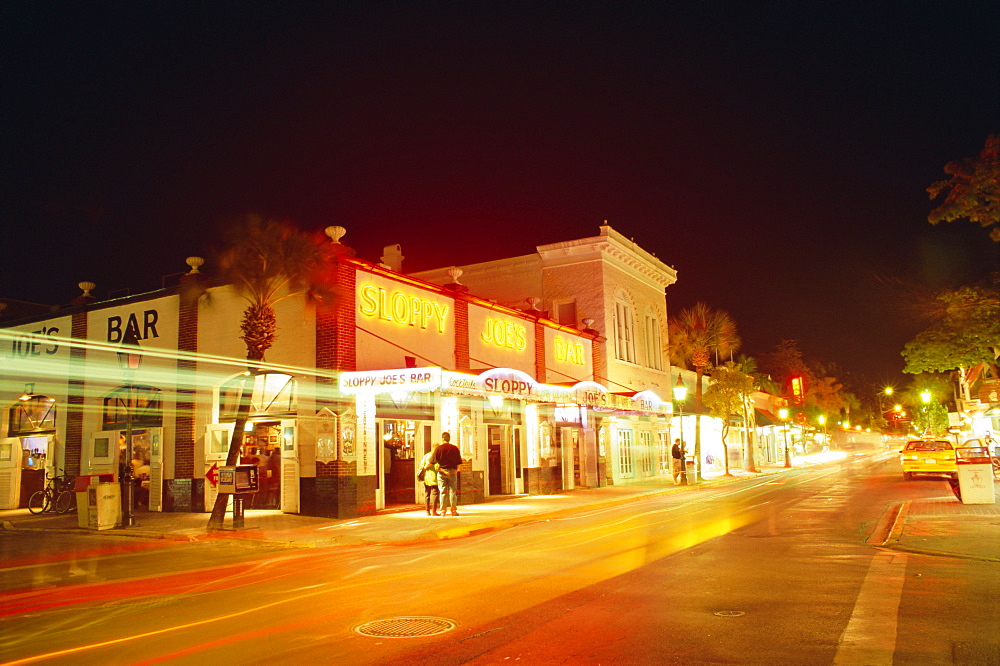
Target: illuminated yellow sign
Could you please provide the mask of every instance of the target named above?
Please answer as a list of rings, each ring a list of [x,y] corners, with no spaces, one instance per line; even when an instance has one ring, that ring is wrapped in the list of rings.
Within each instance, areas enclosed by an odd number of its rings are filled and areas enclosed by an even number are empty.
[[[585,353],[584,346],[580,343],[557,336],[554,338],[555,358],[560,361],[576,364],[581,366],[585,364]]]
[[[521,350],[526,349],[526,328],[522,325],[491,318],[487,318],[485,322],[481,337],[484,342],[500,347]]]
[[[360,303],[359,310],[362,315],[421,329],[426,329],[432,325],[436,326],[438,332],[444,333],[448,306],[399,291],[390,291],[372,284],[364,284],[359,289]]]

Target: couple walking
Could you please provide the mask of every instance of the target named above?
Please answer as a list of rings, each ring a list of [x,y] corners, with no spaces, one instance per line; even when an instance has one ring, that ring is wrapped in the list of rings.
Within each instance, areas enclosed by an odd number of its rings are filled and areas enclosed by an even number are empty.
[[[462,461],[460,451],[458,447],[450,443],[450,433],[445,431],[442,435],[442,443],[437,446],[422,459],[420,471],[423,476],[423,482],[425,486],[425,502],[428,515],[438,515],[438,502],[440,494],[440,515],[445,515],[450,506],[451,515],[457,516],[457,502],[458,468]]]

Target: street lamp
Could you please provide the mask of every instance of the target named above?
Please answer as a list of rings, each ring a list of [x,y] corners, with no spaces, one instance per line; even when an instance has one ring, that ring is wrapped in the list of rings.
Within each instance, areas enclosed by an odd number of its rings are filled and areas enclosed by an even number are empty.
[[[779,409],[779,417],[782,421],[784,425],[783,429],[784,433],[784,468],[791,468],[791,458],[788,443],[788,426],[789,410],[783,407]]]
[[[892,396],[894,392],[893,387],[887,386],[879,393],[878,398],[880,410],[880,421],[879,425],[881,428],[886,420],[885,417],[885,412],[887,411],[884,406],[882,400],[883,396]]]
[[[124,464],[120,466],[121,472],[122,529],[134,526],[133,503],[134,490],[133,483],[132,449],[133,443],[133,414],[136,404],[136,388],[134,384],[134,379],[141,364],[142,357],[139,351],[138,340],[133,330],[127,330],[123,338],[121,350],[117,352],[119,364],[127,384],[128,394],[128,401],[125,408],[126,414],[126,425],[125,450],[122,454]]]
[[[826,450],[829,450],[829,443],[828,439],[826,423],[826,419],[825,415],[821,414],[818,417],[818,423],[823,426],[823,434],[824,446]]]
[[[930,431],[929,406],[932,396],[930,389],[926,388],[919,393],[923,405],[922,409],[924,416],[924,429],[923,436],[927,436]]]
[[[680,461],[681,479],[681,485],[688,485],[686,471],[686,451],[684,442],[683,423],[683,413],[682,406],[687,394],[687,389],[680,376],[678,376],[678,380],[673,389],[673,397],[678,406],[679,425],[681,445],[681,457]]]

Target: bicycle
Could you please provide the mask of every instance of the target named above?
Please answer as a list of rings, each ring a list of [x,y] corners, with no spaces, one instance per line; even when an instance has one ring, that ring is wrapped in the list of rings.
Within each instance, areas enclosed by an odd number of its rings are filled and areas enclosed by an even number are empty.
[[[47,484],[43,490],[34,492],[28,499],[28,509],[30,513],[35,514],[52,511],[58,514],[64,514],[75,508],[75,499],[73,489],[73,477],[58,476],[46,477]]]

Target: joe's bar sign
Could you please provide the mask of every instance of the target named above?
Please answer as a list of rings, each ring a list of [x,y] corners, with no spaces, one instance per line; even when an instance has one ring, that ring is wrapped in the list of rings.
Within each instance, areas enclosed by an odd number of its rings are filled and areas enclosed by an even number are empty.
[[[388,393],[418,391],[431,391],[441,386],[441,367],[423,367],[409,369],[345,372],[340,375],[340,390],[345,394],[368,393]]]

